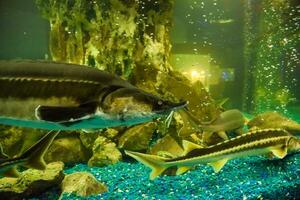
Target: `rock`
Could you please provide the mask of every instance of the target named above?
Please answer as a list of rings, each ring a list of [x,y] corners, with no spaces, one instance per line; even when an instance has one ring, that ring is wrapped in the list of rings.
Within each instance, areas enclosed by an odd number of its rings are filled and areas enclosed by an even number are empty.
[[[121,153],[116,146],[116,144],[112,142],[108,139],[107,138],[102,136],[98,136],[98,137],[94,143],[93,148],[93,156],[89,159],[88,164],[90,166],[104,166],[116,163],[117,162],[122,159],[122,155]]]
[[[61,185],[62,195],[65,193],[73,193],[79,196],[87,197],[88,196],[100,194],[108,191],[106,185],[98,181],[97,180],[93,175],[87,172],[77,172],[72,174],[66,175]]]
[[[107,129],[106,129],[102,135],[106,137],[107,138],[112,139],[116,138],[117,135],[118,137],[119,131],[115,129],[117,128],[109,128]]]
[[[166,135],[166,136],[158,140],[157,143],[150,148],[150,154],[153,154],[167,158],[175,158],[183,155],[184,151],[183,150],[173,137],[169,135]],[[176,175],[177,167],[172,167],[167,169],[162,173],[169,176],[174,176]]]
[[[2,146],[5,153],[11,157],[12,157],[18,154],[24,150],[29,148],[33,144],[37,141],[45,134],[44,131],[36,130],[38,129],[23,128],[11,126],[8,126],[0,125],[0,133],[1,131],[0,138],[0,143]]]
[[[156,124],[153,122],[149,122],[149,123],[138,125],[131,128],[127,129],[123,135],[119,138],[118,147],[121,148],[128,150],[137,151],[144,150],[148,149],[149,143],[152,137],[154,130],[155,132]]]
[[[162,94],[169,99],[183,99],[189,102],[188,107],[191,113],[197,117],[201,121],[209,121],[213,119],[220,113],[220,109],[212,99],[210,95],[206,90],[202,83],[198,81],[192,84],[186,77],[179,72],[173,71],[169,73],[158,73],[157,80],[157,84],[159,87],[161,95]]]
[[[258,115],[248,122],[248,128],[251,130],[258,129],[275,128],[279,128],[284,129],[292,133],[293,134],[299,134],[300,132],[300,124],[282,115],[277,112],[266,112]]]
[[[121,130],[123,128],[119,128],[107,128],[104,132],[103,129],[98,130],[82,131],[80,133],[80,139],[82,143],[87,149],[92,150],[94,145],[94,143],[98,136],[105,136],[105,137],[110,139],[113,140],[117,137],[119,133],[119,129]]]
[[[40,194],[46,190],[51,187],[58,186],[62,181],[64,177],[63,169],[65,165],[61,162],[54,162],[48,164],[46,170],[41,170],[29,169],[21,173],[20,178],[13,178],[5,177],[0,180],[0,195],[1,199],[17,200],[26,198],[27,197],[32,197]]]
[[[177,157],[182,155],[183,154],[183,150],[180,146],[176,141],[176,140],[169,135],[167,135],[161,139],[158,140],[157,143],[150,148],[150,152],[148,153],[153,154],[168,157]]]
[[[47,152],[44,157],[44,158],[46,162],[61,161],[65,163],[71,163],[86,162],[89,158],[90,156],[86,149],[81,142],[81,140],[76,136],[66,136],[68,137],[59,138],[53,141]]]
[[[14,127],[8,126],[2,126],[1,124],[0,131],[1,131],[0,138],[0,142],[2,146],[5,153],[11,157],[12,157],[17,154],[21,151],[24,139],[24,135],[22,129]]]
[[[99,133],[97,132],[92,132],[94,133],[82,131],[80,133],[80,139],[82,143],[85,147],[86,148],[92,150],[93,146],[95,141],[99,135]]]

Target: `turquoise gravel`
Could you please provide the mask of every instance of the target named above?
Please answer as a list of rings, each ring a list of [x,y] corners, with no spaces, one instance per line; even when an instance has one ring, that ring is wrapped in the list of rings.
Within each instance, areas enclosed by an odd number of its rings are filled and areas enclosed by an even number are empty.
[[[79,171],[87,171],[93,174],[99,180],[105,183],[109,187],[109,192],[97,196],[89,197],[90,200],[107,199],[153,199],[157,200],[184,199],[285,199],[297,199],[300,195],[300,153],[291,155],[282,160],[269,160],[263,157],[257,157],[243,158],[229,161],[219,173],[214,173],[211,167],[206,165],[200,165],[194,170],[180,176],[162,176],[151,182],[148,178],[150,169],[139,163],[131,163],[121,162],[117,164],[101,168],[95,167],[89,167],[83,164],[79,164],[71,168],[65,170],[66,173],[71,173]],[[54,199],[58,197],[57,191],[53,190],[36,199]],[[88,199],[77,197],[74,195],[66,195],[61,199]]]

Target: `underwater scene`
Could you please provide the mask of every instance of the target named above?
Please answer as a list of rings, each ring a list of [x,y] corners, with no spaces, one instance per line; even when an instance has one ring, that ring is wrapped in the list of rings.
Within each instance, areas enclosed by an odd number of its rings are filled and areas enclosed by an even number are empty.
[[[47,0],[0,0],[0,199],[15,200],[29,199],[34,200],[128,199],[179,200],[202,199],[270,199],[289,200],[300,199],[300,2],[296,0]]]

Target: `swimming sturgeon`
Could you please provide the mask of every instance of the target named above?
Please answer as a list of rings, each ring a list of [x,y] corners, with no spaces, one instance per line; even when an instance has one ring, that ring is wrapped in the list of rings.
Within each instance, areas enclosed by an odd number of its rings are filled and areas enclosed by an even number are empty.
[[[164,100],[160,98],[135,87],[128,82],[113,74],[93,68],[79,65],[44,61],[0,61],[0,124],[55,130],[93,129],[120,126],[124,125],[127,126],[150,121],[174,110],[185,106],[187,102],[182,102],[176,103]]]
[[[183,141],[184,150],[185,152],[182,156],[175,158],[166,158],[154,155],[145,154],[131,151],[125,151],[125,153],[152,169],[150,176],[151,180],[155,178],[168,168],[173,167],[177,167],[177,175],[184,173],[192,167],[198,164],[209,164],[213,167],[215,172],[219,172],[228,160],[241,157],[256,155],[263,155],[271,152],[275,156],[279,158],[284,158],[288,152],[300,151],[300,140],[292,135],[288,132],[282,129],[263,129],[261,130],[253,131],[220,143],[204,148],[188,141]]]
[[[179,111],[179,112],[183,118],[184,118],[189,121],[195,131],[198,130],[203,131],[203,133],[202,137],[204,142],[208,141],[210,137],[211,137],[213,133],[217,133],[220,137],[227,141],[228,138],[226,132],[230,131],[234,131],[239,133],[240,135],[241,133],[244,125],[246,121],[246,119],[241,112],[237,109],[231,109],[223,112],[219,114],[216,118],[209,122],[202,122],[199,120],[191,113],[185,108]]]

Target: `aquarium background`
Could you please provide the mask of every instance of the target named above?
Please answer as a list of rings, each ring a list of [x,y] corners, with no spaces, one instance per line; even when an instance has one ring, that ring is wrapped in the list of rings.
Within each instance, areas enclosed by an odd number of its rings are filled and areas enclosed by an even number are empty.
[[[179,71],[194,83],[201,82],[214,100],[221,101],[228,98],[223,107],[227,109],[236,108],[251,116],[267,111],[277,111],[290,117],[295,121],[300,122],[300,31],[300,6],[297,0],[264,0],[260,1],[246,0],[175,0],[173,6],[171,30],[165,34],[170,36],[170,57],[158,59],[169,59],[171,67]],[[78,171],[89,171],[98,179],[106,183],[109,189],[109,193],[104,193],[100,198],[107,199],[115,199],[119,198],[130,199],[197,199],[201,197],[205,199],[227,198],[240,199],[271,199],[275,197],[279,199],[296,199],[299,195],[299,154],[278,162],[268,162],[261,158],[237,159],[227,164],[222,173],[216,175],[209,166],[199,166],[194,170],[184,175],[174,177],[165,176],[153,182],[148,180],[149,169],[138,163],[130,163],[122,162],[101,168],[97,167],[89,167],[85,164],[70,165],[65,172],[70,173]],[[0,0],[0,59],[53,59],[52,51],[49,47],[50,28],[49,22],[37,7],[36,1],[30,0]],[[110,70],[142,85],[143,81],[129,75],[131,71],[122,67]],[[38,197],[38,199],[46,199],[58,197],[58,193],[55,189]],[[92,59],[79,64],[95,65],[96,60]],[[64,199],[71,199],[80,198],[68,194]],[[70,55],[69,60],[74,62],[75,58]],[[89,197],[94,200],[99,197]],[[128,66],[132,65],[128,59]],[[146,8],[151,6],[145,3]],[[68,2],[81,2],[77,0]]]
[[[191,1],[176,1],[174,5],[172,28],[170,33],[172,46],[170,62],[174,68],[179,70],[194,81],[200,80],[210,92],[215,99],[229,98],[227,108],[238,108],[251,113],[258,113],[268,110],[276,110],[289,115],[294,115],[299,112],[299,100],[300,96],[299,83],[300,76],[299,57],[299,4],[296,0],[288,1],[233,1],[223,0]],[[0,29],[1,44],[0,59],[14,59],[18,58],[35,59],[52,59],[49,50],[49,22],[42,17],[34,1],[30,0],[22,1],[18,0],[6,1],[2,0],[0,5],[1,13]]]

